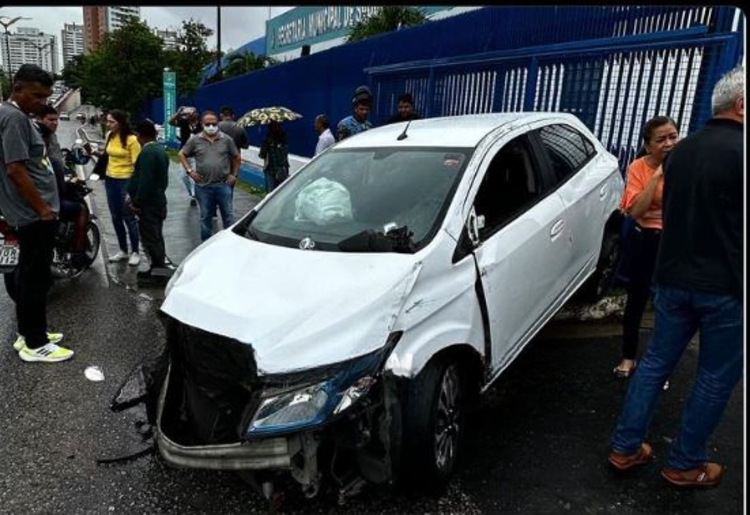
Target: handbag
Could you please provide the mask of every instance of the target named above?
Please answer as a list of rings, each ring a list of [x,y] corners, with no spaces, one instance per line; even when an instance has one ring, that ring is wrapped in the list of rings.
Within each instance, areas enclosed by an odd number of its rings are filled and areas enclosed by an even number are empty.
[[[92,174],[97,174],[100,179],[106,179],[106,173],[108,165],[108,155],[106,149],[109,143],[113,136],[111,133],[107,138],[104,147],[104,151],[97,161],[92,171]]]

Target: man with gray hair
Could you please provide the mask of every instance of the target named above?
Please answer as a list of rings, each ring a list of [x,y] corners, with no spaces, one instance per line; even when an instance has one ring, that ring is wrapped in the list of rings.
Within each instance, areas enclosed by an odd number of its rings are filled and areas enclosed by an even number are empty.
[[[721,482],[723,467],[707,460],[707,441],[717,426],[734,388],[742,377],[744,357],[743,338],[743,180],[745,76],[743,67],[735,67],[717,83],[712,96],[713,118],[700,130],[681,141],[671,152],[664,164],[663,230],[654,279],[656,316],[654,330],[646,352],[629,386],[621,413],[612,437],[609,461],[615,468],[624,471],[653,460],[653,448],[644,441],[658,395],[691,340],[700,329],[700,347],[695,384],[685,407],[681,427],[661,476],[677,487],[711,487]]]

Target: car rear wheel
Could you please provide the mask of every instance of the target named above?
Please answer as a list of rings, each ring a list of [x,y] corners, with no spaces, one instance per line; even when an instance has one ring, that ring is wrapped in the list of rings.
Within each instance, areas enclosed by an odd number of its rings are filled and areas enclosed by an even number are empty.
[[[446,359],[438,359],[430,362],[413,381],[409,388],[404,418],[404,446],[405,458],[403,462],[406,469],[404,477],[409,481],[431,490],[439,490],[445,488],[454,469],[459,455],[460,445],[464,430],[464,383],[459,365]]]

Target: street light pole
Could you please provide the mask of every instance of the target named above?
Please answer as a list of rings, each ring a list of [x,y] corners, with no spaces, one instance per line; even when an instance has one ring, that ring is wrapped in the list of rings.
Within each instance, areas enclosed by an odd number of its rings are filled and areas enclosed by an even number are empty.
[[[221,79],[222,69],[221,40],[221,7],[217,5],[217,60],[217,75],[219,79]]]
[[[5,16],[0,16],[0,25],[2,25],[4,29],[5,35],[5,41],[7,53],[7,73],[12,83],[12,74],[11,65],[9,31],[9,27],[21,20],[30,20],[33,18],[27,17],[18,17],[12,18]]]

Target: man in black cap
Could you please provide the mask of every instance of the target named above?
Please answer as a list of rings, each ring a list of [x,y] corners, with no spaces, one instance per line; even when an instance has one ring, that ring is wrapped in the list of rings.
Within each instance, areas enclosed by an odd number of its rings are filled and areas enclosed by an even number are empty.
[[[141,147],[141,151],[135,163],[134,170],[127,187],[128,194],[126,198],[126,203],[137,218],[143,246],[150,259],[150,267],[148,271],[138,272],[138,280],[150,279],[153,268],[165,268],[165,247],[162,229],[167,213],[167,202],[165,193],[168,183],[169,158],[163,147],[156,143],[157,131],[152,121],[145,120],[138,123],[135,129]]]
[[[346,138],[372,128],[373,124],[367,119],[371,108],[371,91],[365,86],[360,86],[355,91],[352,100],[353,114],[341,120],[337,126],[337,140],[341,141]]]

